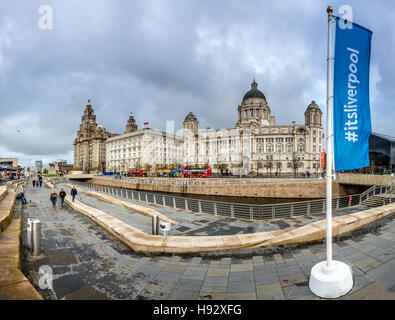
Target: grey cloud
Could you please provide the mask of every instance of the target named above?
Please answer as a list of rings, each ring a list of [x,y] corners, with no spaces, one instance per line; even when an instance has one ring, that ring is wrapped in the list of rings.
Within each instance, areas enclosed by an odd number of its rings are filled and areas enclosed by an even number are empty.
[[[237,119],[236,108],[255,77],[279,124],[288,124],[293,120],[303,124],[305,107],[314,99],[325,112],[326,87],[326,26],[325,9],[329,2],[304,1],[295,6],[295,1],[230,0],[212,1],[172,0],[148,1],[48,1],[54,10],[54,30],[44,31],[38,28],[38,9],[43,1],[17,2],[9,0],[0,2],[0,109],[2,116],[0,151],[17,154],[26,160],[29,155],[47,159],[63,157],[72,162],[72,146],[87,99],[91,98],[98,122],[110,130],[121,132],[131,111],[140,124],[148,120],[152,127],[164,129],[166,120],[174,120],[176,130],[180,128],[187,112],[192,111],[198,116],[201,127],[225,128],[234,126]],[[372,65],[376,65],[379,79],[372,104],[373,130],[394,135],[392,106],[395,68],[390,59],[395,53],[394,5],[391,1],[369,2],[348,1],[354,10],[354,20],[373,30]],[[14,132],[20,128],[29,133],[23,138]],[[331,2],[336,9],[343,4],[340,0]]]

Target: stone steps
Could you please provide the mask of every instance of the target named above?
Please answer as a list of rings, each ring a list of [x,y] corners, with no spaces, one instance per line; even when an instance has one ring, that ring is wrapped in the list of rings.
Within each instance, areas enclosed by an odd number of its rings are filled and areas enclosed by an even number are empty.
[[[385,199],[387,195],[376,195],[372,196],[368,199],[362,202],[361,204],[363,205],[371,208],[383,206],[384,204],[384,199]],[[386,199],[385,202],[386,205],[390,203],[390,199]]]
[[[8,226],[11,222],[13,217],[13,209],[15,204],[16,198],[16,192],[11,190],[9,190],[6,195],[0,203],[0,232],[4,231]]]
[[[0,227],[1,225],[0,234],[0,299],[23,300],[42,300],[42,298],[21,271],[22,265],[21,237],[22,231],[22,221],[21,217],[18,219],[14,218],[14,210],[21,210],[22,203],[15,204],[16,191],[8,190],[7,194],[0,203]]]

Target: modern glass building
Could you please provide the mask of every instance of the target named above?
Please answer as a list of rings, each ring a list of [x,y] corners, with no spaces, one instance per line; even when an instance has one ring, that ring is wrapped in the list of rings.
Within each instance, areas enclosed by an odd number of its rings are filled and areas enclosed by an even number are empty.
[[[380,134],[372,132],[370,136],[369,142],[369,146],[370,166],[368,172],[379,174],[386,174],[395,172],[395,137],[387,136],[389,135]]]

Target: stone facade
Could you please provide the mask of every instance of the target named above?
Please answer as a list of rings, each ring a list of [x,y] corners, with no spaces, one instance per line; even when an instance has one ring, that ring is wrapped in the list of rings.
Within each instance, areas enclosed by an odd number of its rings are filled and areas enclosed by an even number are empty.
[[[106,161],[107,169],[111,171],[122,172],[126,172],[130,169],[155,169],[156,165],[164,165],[176,164],[181,165],[183,160],[183,151],[182,147],[183,143],[182,137],[172,134],[148,128],[128,132],[127,126],[126,133],[110,138],[106,142]]]
[[[258,85],[254,80],[251,86],[251,90],[247,92],[238,108],[238,120],[235,128],[216,130],[208,128],[203,130],[198,128],[199,123],[195,115],[191,111],[184,120],[184,165],[211,166],[216,172],[227,170],[234,173],[246,174],[250,172],[278,175],[299,175],[303,173],[321,174],[320,161],[320,154],[323,150],[323,140],[322,113],[318,105],[313,100],[305,112],[305,125],[300,125],[293,121],[291,125],[275,125],[275,118],[271,113],[271,109],[263,93],[258,90]]]
[[[96,123],[96,116],[89,100],[85,110],[81,122],[79,131],[77,133],[77,137],[74,142],[74,168],[86,172],[99,169],[100,171],[105,168],[106,160],[105,140],[115,135],[107,132],[105,128]]]

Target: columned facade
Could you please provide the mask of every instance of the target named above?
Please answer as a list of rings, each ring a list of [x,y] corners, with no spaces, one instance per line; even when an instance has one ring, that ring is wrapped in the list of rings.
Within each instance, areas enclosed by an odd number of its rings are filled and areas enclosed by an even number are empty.
[[[275,125],[275,118],[271,113],[271,109],[264,94],[258,90],[258,85],[254,79],[250,89],[244,96],[242,102],[237,108],[238,118],[235,128],[218,130],[198,128],[199,123],[195,115],[191,111],[187,116],[184,122],[184,165],[211,166],[214,172],[222,172],[226,171],[243,174],[264,174],[276,176],[284,175],[321,174],[320,161],[320,154],[323,150],[323,139],[322,112],[314,100],[305,110],[305,124],[297,124],[293,120],[291,125]]]

